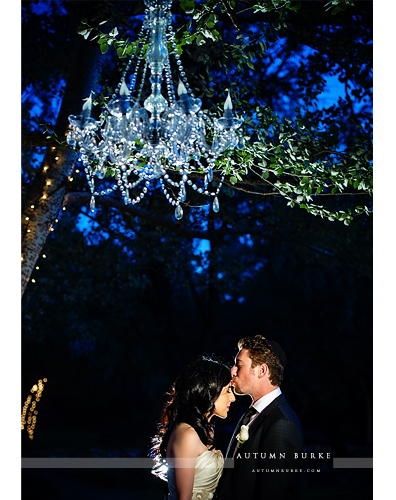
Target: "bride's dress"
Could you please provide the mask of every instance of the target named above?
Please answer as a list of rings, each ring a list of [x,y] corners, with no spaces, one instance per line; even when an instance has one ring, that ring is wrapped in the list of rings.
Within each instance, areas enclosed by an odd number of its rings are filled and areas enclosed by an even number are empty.
[[[212,499],[222,473],[224,464],[224,459],[220,450],[207,450],[197,457],[194,480],[192,500],[208,500]],[[169,466],[167,477],[168,475],[168,483],[169,493],[168,500],[176,500],[176,493],[173,468]]]

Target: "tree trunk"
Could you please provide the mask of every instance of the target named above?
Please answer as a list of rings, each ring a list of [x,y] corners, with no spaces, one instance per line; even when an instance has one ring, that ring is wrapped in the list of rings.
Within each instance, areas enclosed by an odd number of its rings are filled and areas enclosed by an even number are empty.
[[[76,155],[75,151],[67,149],[59,150],[55,149],[48,149],[44,159],[44,165],[38,175],[39,182],[30,190],[28,202],[31,203],[22,213],[22,273],[21,277],[22,295],[30,278],[31,273],[41,252],[53,223],[61,209],[67,183],[73,168]],[[46,165],[53,164],[46,170]],[[49,175],[44,175],[47,171]],[[58,160],[55,160],[55,155]]]
[[[69,179],[77,156],[74,150],[50,146],[47,150],[42,164],[30,186],[23,204],[22,213],[22,247],[21,251],[22,271],[22,296],[32,272],[54,221],[61,210]],[[88,96],[101,72],[104,60],[97,44],[88,42],[76,33],[75,46],[70,48],[75,56],[67,76],[67,83],[60,110],[54,130],[59,135],[65,134],[68,127],[68,115],[80,113],[83,102],[81,101]]]

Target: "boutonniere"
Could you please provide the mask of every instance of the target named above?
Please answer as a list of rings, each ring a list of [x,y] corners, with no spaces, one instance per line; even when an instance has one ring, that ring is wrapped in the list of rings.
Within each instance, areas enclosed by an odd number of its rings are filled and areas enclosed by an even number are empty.
[[[237,436],[238,444],[238,448],[246,441],[249,439],[249,427],[246,425],[242,425],[239,433]]]

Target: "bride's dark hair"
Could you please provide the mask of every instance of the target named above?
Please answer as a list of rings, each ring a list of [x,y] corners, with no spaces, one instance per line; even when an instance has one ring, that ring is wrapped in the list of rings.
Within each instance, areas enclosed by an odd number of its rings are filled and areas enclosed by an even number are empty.
[[[165,457],[170,436],[175,427],[180,423],[186,423],[195,429],[200,439],[205,446],[214,446],[213,429],[213,423],[208,421],[208,416],[212,414],[215,408],[214,403],[220,395],[222,390],[231,380],[230,368],[219,360],[204,356],[200,357],[188,365],[175,381],[168,395],[168,400],[163,408],[158,426],[158,433],[152,440],[153,446],[150,451],[150,456],[154,458],[159,455]]]

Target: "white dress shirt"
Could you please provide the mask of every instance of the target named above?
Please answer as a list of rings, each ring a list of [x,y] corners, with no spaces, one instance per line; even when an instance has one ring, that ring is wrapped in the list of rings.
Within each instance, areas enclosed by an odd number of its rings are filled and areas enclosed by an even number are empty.
[[[256,415],[252,416],[248,424],[249,427],[251,424],[258,415],[273,401],[280,395],[283,394],[278,386],[276,389],[258,399],[252,406],[256,409],[258,413]]]

